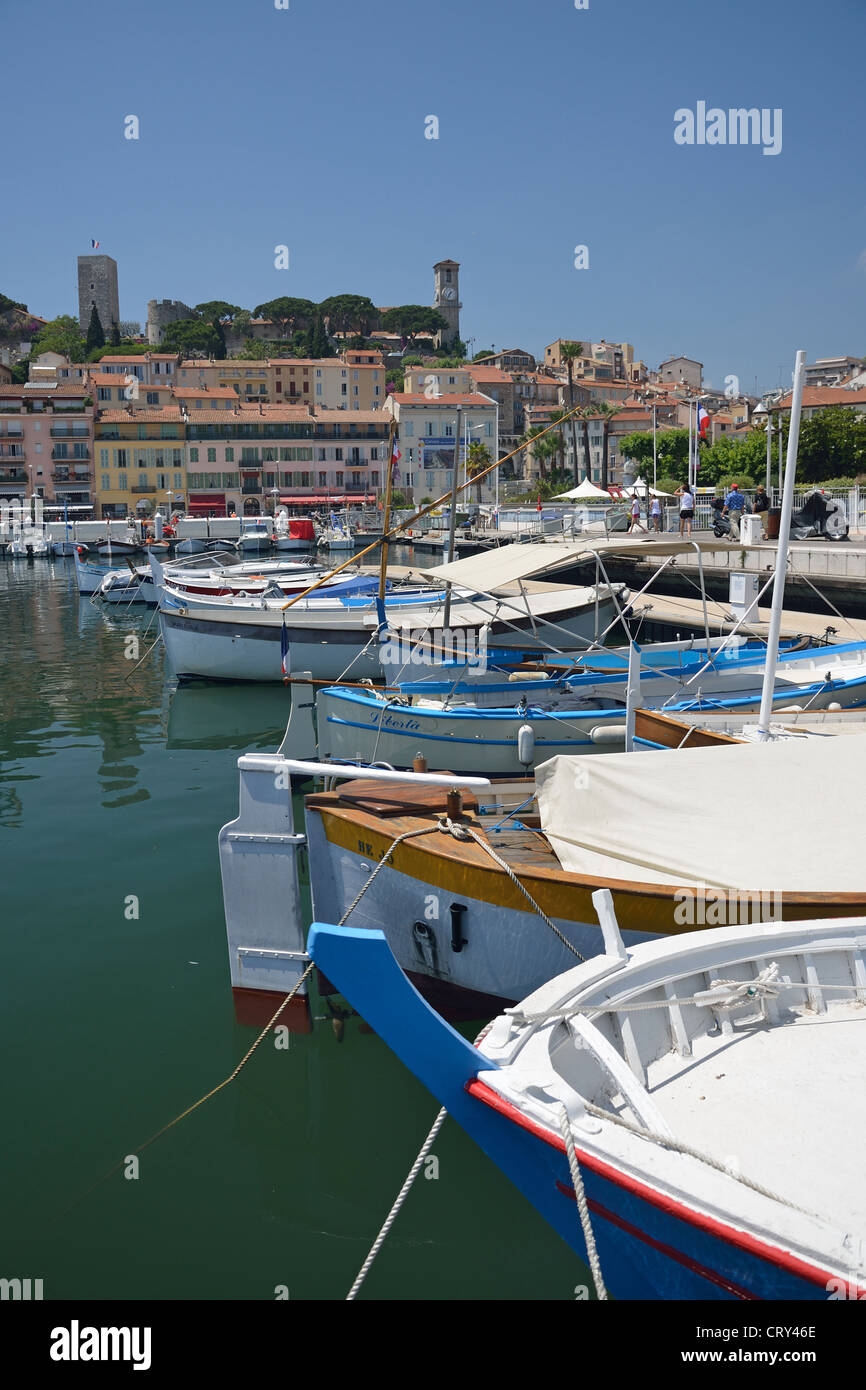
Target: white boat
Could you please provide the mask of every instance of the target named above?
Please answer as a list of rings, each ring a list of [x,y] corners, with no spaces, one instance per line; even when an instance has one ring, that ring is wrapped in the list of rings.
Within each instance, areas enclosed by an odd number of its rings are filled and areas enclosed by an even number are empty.
[[[556,756],[536,770],[535,777],[494,782],[460,773],[418,774],[324,763],[257,753],[240,758],[240,818],[222,832],[224,886],[233,873],[225,857],[241,852],[258,855],[254,894],[241,874],[229,926],[233,952],[240,947],[295,952],[304,950],[307,919],[282,907],[294,840],[274,854],[254,846],[291,812],[290,782],[318,776],[342,780],[336,788],[305,797],[306,847],[314,912],[321,921],[340,921],[355,903],[348,925],[365,930],[383,928],[394,957],[435,1007],[453,1017],[478,1018],[496,1012],[603,947],[591,898],[598,887],[611,889],[628,946],[678,936],[686,929],[866,913],[866,866],[851,846],[851,826],[857,825],[866,765],[866,736],[592,757]],[[274,993],[285,984],[276,959],[268,964]],[[820,815],[789,816],[791,806],[819,806]],[[457,785],[465,788],[462,804],[447,792]]]
[[[20,527],[16,525],[13,529],[12,537],[8,544],[7,549],[10,556],[20,558],[47,557],[54,553],[54,546],[47,528],[43,526],[31,526]]]
[[[96,593],[99,598],[108,604],[127,606],[134,604],[144,604],[155,606],[157,602],[157,592],[149,566],[138,566],[131,570],[113,570],[106,574]]]
[[[165,589],[159,617],[169,664],[178,677],[261,681],[282,679],[283,671],[306,671],[324,680],[382,678],[378,635],[383,622],[394,632],[442,631],[445,626],[445,591],[427,587],[391,589],[382,602],[372,593],[357,593],[360,583],[355,580],[356,592],[314,594],[295,600],[263,596],[255,600],[220,597],[206,599]],[[523,647],[535,643],[538,629],[551,622],[576,645],[589,643],[600,629],[613,623],[624,586],[580,587],[545,585],[542,593],[503,593],[492,601],[455,588],[449,618],[449,631],[460,631],[474,638],[485,632],[498,645]]]
[[[331,551],[352,551],[355,547],[355,541],[351,529],[348,514],[341,514],[331,513],[329,525],[324,527],[319,537],[319,544],[325,546]]]
[[[239,551],[245,554],[256,554],[269,552],[273,547],[273,534],[271,521],[264,517],[255,518],[249,517],[241,519],[240,537],[237,543]]]
[[[625,950],[609,893],[595,893],[605,952],[549,981],[494,1020],[475,1048],[430,1010],[397,966],[382,932],[314,925],[309,944],[313,961],[373,1030],[393,1049],[589,1267],[599,1296],[644,1300],[854,1300],[866,1298],[866,1211],[860,1138],[866,1139],[866,917],[784,922],[688,933]]]
[[[124,556],[136,554],[143,549],[140,538],[136,535],[135,531],[129,528],[122,539],[115,538],[110,532],[106,540],[98,542],[96,549],[98,554],[110,559],[115,557],[120,558]]]
[[[561,677],[541,669],[534,672],[488,670],[483,676],[462,670],[439,669],[439,679],[403,680],[390,689],[324,688],[315,698],[319,757],[340,762],[383,763],[396,768],[410,768],[419,754],[430,768],[499,776],[521,774],[549,758],[564,753],[596,754],[624,750],[628,742],[629,677],[627,651],[609,650],[587,654],[583,672]],[[726,711],[743,722],[754,721],[762,701],[766,643],[733,641],[720,650],[721,642],[710,644],[719,657],[707,661],[704,643],[657,643],[638,650],[645,667],[632,689],[632,705],[650,704],[633,717],[643,726],[666,713],[675,720],[691,711]],[[773,710],[866,707],[866,641],[831,647],[782,649],[777,662],[773,696]],[[312,703],[312,692],[296,706],[299,713]],[[636,731],[635,746],[645,746],[640,731]]]
[[[279,508],[276,513],[275,524],[274,545],[278,552],[308,551],[316,545],[315,523],[309,518],[289,517],[286,508]]]

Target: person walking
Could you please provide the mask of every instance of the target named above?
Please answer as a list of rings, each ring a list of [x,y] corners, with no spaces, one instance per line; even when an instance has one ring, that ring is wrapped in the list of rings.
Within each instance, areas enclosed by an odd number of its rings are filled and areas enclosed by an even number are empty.
[[[731,528],[731,539],[740,540],[740,523],[745,505],[745,499],[739,490],[738,484],[732,482],[730,490],[725,499],[724,515],[728,517]]]
[[[674,494],[680,498],[679,535],[691,537],[691,529],[695,506],[695,497],[690,485],[686,483]]]
[[[653,529],[655,533],[660,533],[661,503],[659,497],[653,497],[651,504],[650,513]]]
[[[640,501],[636,495],[631,502],[631,517],[628,529],[629,534],[635,529],[643,532],[645,529],[641,523],[640,518]]]

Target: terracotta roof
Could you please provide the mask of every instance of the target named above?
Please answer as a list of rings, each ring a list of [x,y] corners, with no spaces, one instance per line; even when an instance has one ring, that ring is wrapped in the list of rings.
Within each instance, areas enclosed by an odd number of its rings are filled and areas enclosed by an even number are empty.
[[[866,404],[866,389],[853,390],[842,387],[821,387],[805,386],[803,393],[803,407]],[[790,409],[792,401],[792,393],[787,393],[772,409]]]
[[[107,354],[100,358],[99,362],[126,363],[136,363],[142,361],[173,361],[177,357],[177,353],[149,353],[120,355]]]
[[[136,409],[129,411],[122,409],[98,410],[96,420],[96,424],[125,422],[133,425],[148,421],[171,423],[181,422],[182,418],[180,407],[154,407],[149,409]]]
[[[471,393],[443,393],[437,397],[429,398],[423,393],[393,393],[392,398],[401,404],[409,405],[414,404],[425,405],[429,407],[467,405],[475,407],[492,407],[492,402],[479,394]]]
[[[323,408],[315,408],[314,413],[315,419],[325,422],[374,423],[382,425],[383,433],[387,433],[390,425],[390,414],[382,410],[372,411],[352,411]]]
[[[476,382],[512,382],[511,374],[496,367],[481,365],[470,365],[459,370],[467,370]]]
[[[172,386],[173,395],[179,399],[189,397],[207,399],[216,399],[237,401],[238,397],[236,392],[232,388],[226,387],[217,387],[208,389],[199,387],[182,386]]]

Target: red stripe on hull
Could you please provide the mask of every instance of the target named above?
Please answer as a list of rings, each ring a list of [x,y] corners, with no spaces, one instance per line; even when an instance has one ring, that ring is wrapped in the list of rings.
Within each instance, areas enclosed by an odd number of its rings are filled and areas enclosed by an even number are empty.
[[[806,1262],[790,1252],[769,1244],[755,1236],[688,1207],[675,1199],[652,1188],[592,1154],[576,1149],[578,1160],[590,1170],[649,1204],[705,1232],[825,1290],[829,1281],[840,1276]],[[476,1078],[465,1086],[468,1093],[550,1146],[565,1154],[564,1140],[523,1114],[511,1103]],[[866,1296],[866,1289],[849,1281],[849,1287]]]

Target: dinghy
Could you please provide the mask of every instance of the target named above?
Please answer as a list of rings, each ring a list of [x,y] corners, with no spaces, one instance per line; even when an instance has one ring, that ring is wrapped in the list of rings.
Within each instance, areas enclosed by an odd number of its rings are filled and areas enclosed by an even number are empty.
[[[663,1300],[866,1299],[866,1206],[858,1135],[866,1133],[866,917],[694,932],[625,950],[608,893],[593,895],[604,934],[604,953],[545,984],[494,1020],[476,1049],[432,1012],[400,969],[382,931],[315,924],[308,945],[318,967],[590,1268],[599,1297]]]

